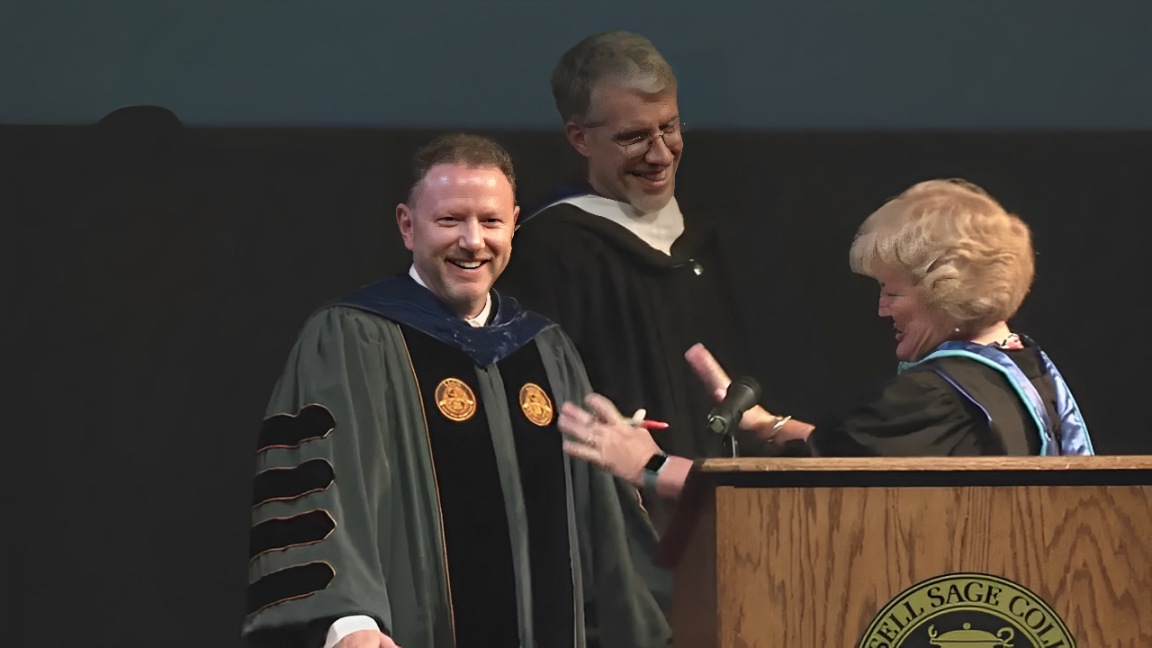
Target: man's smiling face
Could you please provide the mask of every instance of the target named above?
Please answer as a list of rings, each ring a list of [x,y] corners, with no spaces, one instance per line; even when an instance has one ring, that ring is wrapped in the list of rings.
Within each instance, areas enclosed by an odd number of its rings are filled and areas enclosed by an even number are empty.
[[[593,91],[588,123],[594,125],[575,129],[583,132],[577,149],[589,159],[589,180],[598,193],[606,197],[630,204],[642,212],[649,213],[662,209],[673,198],[676,172],[683,150],[683,141],[676,140],[671,146],[658,136],[662,133],[670,133],[678,137],[680,124],[675,92],[647,92],[642,89],[605,85]],[[647,151],[635,158],[627,155],[621,146],[642,137],[655,137]]]
[[[425,177],[412,206],[402,204],[397,207],[397,220],[406,247],[413,252],[413,260],[418,274],[432,292],[459,317],[474,317],[482,310],[492,286],[509,261],[518,213],[510,183],[499,168],[471,168],[457,164],[443,164],[432,167]]]

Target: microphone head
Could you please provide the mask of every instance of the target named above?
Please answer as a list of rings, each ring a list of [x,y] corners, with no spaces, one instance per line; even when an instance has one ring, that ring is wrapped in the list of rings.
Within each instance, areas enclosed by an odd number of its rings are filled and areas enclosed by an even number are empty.
[[[758,382],[752,376],[742,376],[736,380],[730,385],[726,397],[725,401],[734,396],[739,396],[742,401],[747,398],[754,402],[760,398],[762,390]],[[743,391],[744,393],[733,394],[733,389],[737,389]]]
[[[744,376],[731,383],[722,402],[715,407],[711,412],[708,419],[708,426],[711,431],[721,435],[737,424],[745,411],[755,405],[761,394],[760,384],[753,378],[749,376]]]

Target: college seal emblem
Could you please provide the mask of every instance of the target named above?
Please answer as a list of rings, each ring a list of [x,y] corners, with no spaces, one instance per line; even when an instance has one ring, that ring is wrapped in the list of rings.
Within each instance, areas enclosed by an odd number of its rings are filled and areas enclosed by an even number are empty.
[[[521,409],[528,420],[538,426],[547,426],[552,422],[554,411],[553,404],[545,391],[539,386],[533,383],[525,383],[519,393],[519,401]]]
[[[477,405],[475,395],[469,386],[460,379],[449,377],[441,381],[437,386],[435,392],[435,401],[440,412],[447,418],[453,421],[460,422],[470,419],[476,413]]]
[[[865,632],[859,644],[860,648],[1074,648],[1076,643],[1066,625],[1044,601],[1028,589],[1000,577],[977,573],[956,573],[936,577],[917,584],[902,592],[879,612]]]

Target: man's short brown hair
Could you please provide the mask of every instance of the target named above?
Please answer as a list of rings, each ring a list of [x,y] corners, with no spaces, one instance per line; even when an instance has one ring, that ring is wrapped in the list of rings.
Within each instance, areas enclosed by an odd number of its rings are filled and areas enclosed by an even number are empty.
[[[414,209],[426,176],[433,167],[444,164],[455,164],[474,169],[497,168],[504,174],[510,184],[514,201],[516,194],[516,177],[511,157],[498,143],[481,136],[460,133],[441,136],[418,150],[413,159],[413,180],[408,195],[407,204]]]
[[[642,78],[654,81],[667,92],[676,92],[676,80],[670,66],[648,39],[638,34],[624,31],[608,31],[587,36],[563,54],[554,69],[551,78],[551,86],[557,109],[564,121],[575,121],[583,125],[588,116],[595,87],[603,82],[615,80],[627,82]]]

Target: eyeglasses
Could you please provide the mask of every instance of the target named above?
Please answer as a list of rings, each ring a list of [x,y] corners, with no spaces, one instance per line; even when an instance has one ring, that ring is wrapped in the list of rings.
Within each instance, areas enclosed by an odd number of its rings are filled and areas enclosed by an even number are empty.
[[[621,148],[625,156],[629,158],[636,158],[646,155],[657,138],[662,139],[665,145],[670,149],[676,149],[684,143],[682,135],[686,128],[686,124],[678,121],[675,125],[657,135],[640,135],[622,140],[613,139],[612,141]]]

